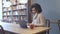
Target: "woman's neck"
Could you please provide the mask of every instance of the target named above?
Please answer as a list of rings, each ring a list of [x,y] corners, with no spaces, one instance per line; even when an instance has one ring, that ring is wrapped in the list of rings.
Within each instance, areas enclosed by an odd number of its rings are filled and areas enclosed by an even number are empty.
[[[34,19],[36,19],[38,15],[36,12],[34,15]]]

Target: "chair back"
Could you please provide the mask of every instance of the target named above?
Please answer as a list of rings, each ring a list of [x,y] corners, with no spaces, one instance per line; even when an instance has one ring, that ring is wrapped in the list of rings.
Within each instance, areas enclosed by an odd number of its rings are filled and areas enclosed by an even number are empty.
[[[50,27],[50,20],[48,19],[46,19],[46,26],[49,27]],[[49,34],[49,30],[45,32],[47,33],[48,34]]]
[[[46,19],[46,26],[49,27],[50,27],[50,20],[48,19]]]
[[[1,34],[5,34],[3,27],[0,25],[0,28]]]

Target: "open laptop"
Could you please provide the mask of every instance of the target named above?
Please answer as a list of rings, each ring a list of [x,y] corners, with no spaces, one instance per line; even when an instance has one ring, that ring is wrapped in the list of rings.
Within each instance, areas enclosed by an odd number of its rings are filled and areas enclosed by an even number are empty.
[[[27,22],[24,20],[20,20],[20,24],[19,22],[21,28],[27,28]]]

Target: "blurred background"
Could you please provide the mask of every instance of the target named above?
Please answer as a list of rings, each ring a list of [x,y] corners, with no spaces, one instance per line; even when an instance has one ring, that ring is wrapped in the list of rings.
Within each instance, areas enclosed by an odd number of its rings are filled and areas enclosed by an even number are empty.
[[[31,4],[37,3],[41,5],[43,12],[42,12],[46,19],[55,20],[59,20],[60,18],[60,0],[31,0]],[[50,34],[59,34],[60,32],[57,24],[53,24],[51,21],[51,28],[52,28],[50,32]],[[2,20],[2,0],[0,0],[0,20]],[[23,0],[23,2],[24,2],[24,1]],[[21,16],[21,18],[22,18],[22,17]]]

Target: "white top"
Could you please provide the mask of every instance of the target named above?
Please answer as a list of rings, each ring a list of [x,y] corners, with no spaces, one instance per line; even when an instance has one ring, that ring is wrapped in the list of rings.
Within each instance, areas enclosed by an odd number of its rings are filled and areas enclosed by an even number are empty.
[[[32,24],[42,26],[46,26],[46,21],[43,15],[41,14],[43,13],[38,14],[36,13],[33,17],[33,19]]]

